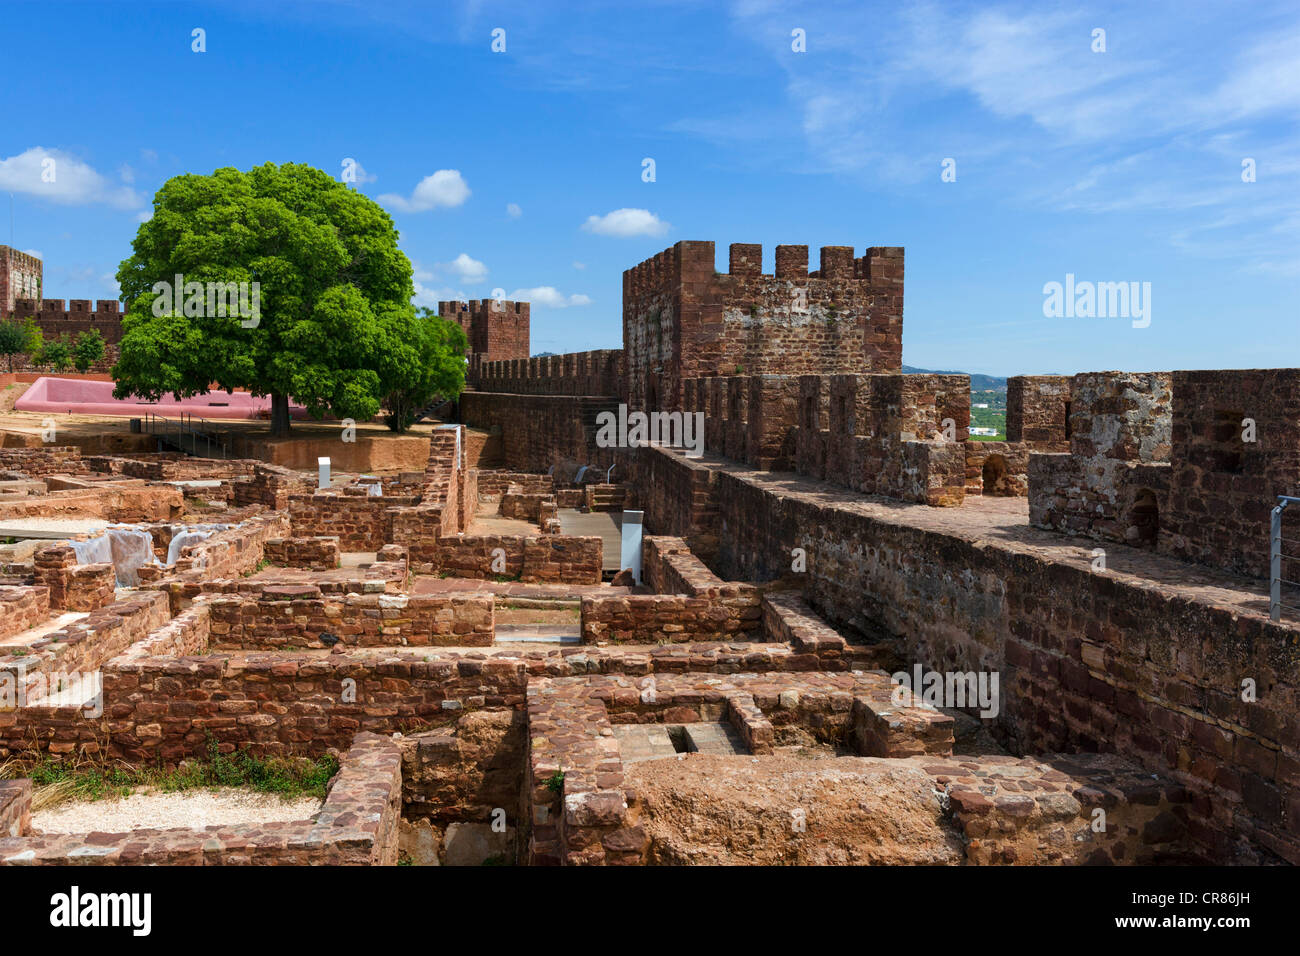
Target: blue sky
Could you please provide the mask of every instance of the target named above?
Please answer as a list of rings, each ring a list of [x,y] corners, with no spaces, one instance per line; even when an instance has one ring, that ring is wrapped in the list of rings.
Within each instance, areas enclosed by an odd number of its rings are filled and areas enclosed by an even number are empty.
[[[13,234],[0,216],[0,242],[42,255],[47,297],[114,298],[114,275],[157,188],[173,174],[296,160],[340,174],[345,157],[361,164],[359,188],[391,211],[416,270],[420,301],[517,293],[533,301],[533,351],[570,351],[621,345],[621,271],[681,239],[713,239],[724,271],[729,242],[762,242],[769,273],[776,244],[838,245],[907,247],[904,361],[910,365],[998,374],[1300,365],[1300,15],[1295,2],[1118,4],[742,3],[413,4],[400,2],[6,3],[7,105],[0,127],[0,193],[12,194]],[[1151,325],[1137,329],[1125,318],[1045,318],[1043,286],[1068,274],[1090,281],[1151,283]],[[58,160],[56,184],[40,182],[41,159]],[[192,52],[193,29],[205,30],[206,53]],[[494,29],[505,30],[505,53],[491,50]],[[644,158],[655,159],[655,182],[642,181]],[[944,159],[955,160],[956,181],[942,181]],[[1243,183],[1243,160],[1254,160],[1256,181]],[[793,30],[804,30],[806,52],[793,51]],[[1105,30],[1105,52],[1093,51],[1095,29]]]

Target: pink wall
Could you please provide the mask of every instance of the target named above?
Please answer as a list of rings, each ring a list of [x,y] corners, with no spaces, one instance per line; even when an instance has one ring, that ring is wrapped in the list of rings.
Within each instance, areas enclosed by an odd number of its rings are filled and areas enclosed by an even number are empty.
[[[217,419],[245,419],[270,418],[270,397],[255,397],[248,393],[217,390],[187,399],[179,399],[171,393],[157,402],[112,399],[114,382],[42,376],[15,402],[14,408],[19,411],[133,416],[141,416],[148,412],[163,416],[186,412],[202,418]],[[300,419],[308,417],[303,406],[290,405],[291,416]]]

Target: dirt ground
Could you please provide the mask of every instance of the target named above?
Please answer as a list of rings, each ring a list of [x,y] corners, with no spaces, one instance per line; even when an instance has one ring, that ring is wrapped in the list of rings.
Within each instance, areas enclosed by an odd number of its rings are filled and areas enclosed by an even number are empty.
[[[217,788],[199,791],[167,792],[150,788],[145,788],[124,798],[89,801],[71,801],[33,813],[33,830],[39,833],[129,832],[136,829],[199,828],[210,826],[306,820],[319,811],[322,801],[316,797],[305,797],[286,800],[277,795],[236,788]]]
[[[41,447],[47,419],[53,419],[56,445],[80,447],[84,454],[101,454],[155,451],[157,440],[150,435],[130,433],[130,416],[114,416],[25,412],[14,410],[14,403],[30,386],[23,382],[0,388],[0,447]],[[349,453],[363,449],[366,461],[349,462],[336,455],[336,469],[388,473],[423,469],[427,458],[427,441],[436,421],[417,424],[402,436],[396,436],[379,421],[357,422],[355,435],[361,444],[353,443],[345,449]],[[337,422],[294,422],[289,439],[271,440],[269,423],[264,421],[222,421],[213,423],[217,430],[250,441],[267,443],[261,448],[291,444],[304,446],[305,452],[299,454],[282,447],[275,451],[275,459],[283,458],[293,467],[301,466],[300,459],[314,463],[318,445],[339,443],[341,425]],[[254,446],[254,452],[248,456],[270,460]],[[418,447],[400,448],[418,438]]]

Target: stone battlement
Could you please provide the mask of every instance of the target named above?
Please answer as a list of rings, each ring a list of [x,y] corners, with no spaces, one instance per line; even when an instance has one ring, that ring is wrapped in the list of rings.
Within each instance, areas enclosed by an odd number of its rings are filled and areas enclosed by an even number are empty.
[[[547,356],[483,362],[477,354],[471,358],[470,378],[475,388],[482,391],[535,394],[616,396],[622,395],[622,350],[611,349]]]
[[[484,299],[464,301],[439,301],[438,314],[443,318],[458,322],[466,334],[471,356],[483,356],[484,360],[493,361],[512,359],[528,359],[530,351],[530,303],[507,300]]]
[[[901,370],[904,260],[902,247],[870,247],[858,258],[850,246],[823,246],[819,270],[808,272],[808,246],[784,245],[776,247],[774,273],[763,274],[761,245],[732,244],[727,274],[716,271],[714,243],[683,241],[624,272],[623,316],[625,397],[631,407],[655,411],[681,410],[685,379],[729,375],[889,372]]]

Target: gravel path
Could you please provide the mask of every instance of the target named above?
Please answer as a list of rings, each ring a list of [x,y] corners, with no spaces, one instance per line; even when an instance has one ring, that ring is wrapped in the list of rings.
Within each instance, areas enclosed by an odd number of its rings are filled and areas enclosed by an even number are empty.
[[[73,801],[33,813],[32,823],[34,831],[48,833],[128,832],[136,829],[201,828],[208,826],[302,820],[309,818],[320,810],[321,800],[315,797],[301,797],[286,801],[277,795],[236,788],[167,792],[146,788],[125,798],[94,801]]]

